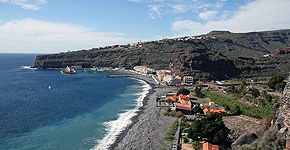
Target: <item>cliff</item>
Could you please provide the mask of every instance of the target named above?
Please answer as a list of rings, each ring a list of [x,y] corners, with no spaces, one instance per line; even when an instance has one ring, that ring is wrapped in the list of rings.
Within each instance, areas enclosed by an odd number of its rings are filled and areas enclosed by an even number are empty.
[[[285,87],[283,93],[283,95],[276,109],[274,118],[273,123],[273,127],[277,129],[277,130],[288,138],[290,138],[290,76],[289,74],[288,81],[288,82]]]
[[[289,72],[290,64],[290,53],[284,52],[283,48],[290,47],[290,30],[280,30],[276,31],[257,32],[245,33],[233,33],[226,31],[213,31],[205,35],[194,37],[185,37],[173,39],[168,39],[143,43],[141,47],[130,47],[127,45],[115,46],[99,49],[86,50],[48,55],[43,55],[37,56],[34,67],[45,69],[48,68],[62,68],[66,66],[80,65],[85,68],[94,66],[103,67],[123,67],[130,69],[137,65],[144,65],[156,69],[171,69],[175,74],[186,75],[194,75],[196,79],[206,80],[219,79],[226,79],[244,77],[268,77],[277,74],[285,75]],[[266,54],[270,56],[265,57]],[[279,53],[277,49],[280,49]]]

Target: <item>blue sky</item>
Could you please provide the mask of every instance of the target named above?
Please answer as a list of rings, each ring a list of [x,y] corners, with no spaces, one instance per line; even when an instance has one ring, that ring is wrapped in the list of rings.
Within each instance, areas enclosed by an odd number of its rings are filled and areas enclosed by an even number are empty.
[[[140,40],[145,41],[157,40],[164,37],[169,38],[190,35],[198,35],[207,33],[213,30],[228,30],[232,32],[245,32],[269,30],[282,29],[290,29],[290,8],[290,0],[0,0],[0,52],[5,53],[13,52],[14,53],[51,53],[72,50],[87,49],[101,46],[132,43]]]

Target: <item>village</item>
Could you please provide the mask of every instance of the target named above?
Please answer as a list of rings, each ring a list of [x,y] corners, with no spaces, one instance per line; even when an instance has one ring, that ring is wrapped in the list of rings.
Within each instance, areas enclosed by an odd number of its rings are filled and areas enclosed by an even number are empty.
[[[231,146],[228,138],[228,135],[230,131],[228,128],[224,128],[224,120],[229,120],[236,117],[250,117],[262,119],[273,111],[272,104],[273,101],[277,101],[282,94],[278,92],[275,92],[268,87],[265,80],[258,81],[252,80],[238,82],[230,81],[215,81],[207,82],[199,81],[194,76],[188,75],[172,75],[170,70],[156,70],[143,66],[135,66],[132,71],[132,72],[146,76],[151,76],[159,87],[171,87],[172,91],[156,97],[156,107],[162,108],[162,114],[179,118],[172,126],[172,128],[167,134],[167,140],[172,141],[171,149],[178,150],[195,150],[199,149],[204,150],[213,150],[226,149]],[[202,133],[203,131],[195,130],[195,132],[201,132],[201,133],[192,133],[193,123],[198,123],[195,121],[205,122],[209,125],[214,125],[206,130],[216,130],[211,133],[207,133],[208,135],[217,134],[213,132],[221,132],[214,128],[223,128],[223,135],[216,135],[214,140],[210,137],[202,137]],[[213,122],[209,119],[219,120],[221,126],[217,125]],[[230,99],[230,95],[236,95],[238,100]],[[229,118],[231,119],[225,119],[222,117]],[[214,141],[214,143],[210,143],[210,141]]]
[[[264,79],[232,80],[218,81],[201,81],[198,77],[191,75],[179,75],[173,74],[171,70],[162,69],[158,70],[144,66],[135,66],[131,71],[124,68],[100,67],[86,68],[84,69],[80,66],[73,66],[70,68],[77,70],[84,70],[85,72],[120,71],[125,74],[107,76],[110,78],[131,77],[135,78],[139,76],[143,76],[148,78],[152,78],[157,88],[161,88],[170,89],[170,91],[157,96],[155,99],[155,107],[161,109],[160,113],[165,116],[177,117],[176,120],[166,134],[165,140],[169,141],[172,150],[220,150],[227,149],[233,146],[236,142],[230,140],[237,139],[242,133],[253,132],[263,132],[268,128],[255,122],[268,117],[273,113],[273,104],[277,102],[282,95],[280,89],[273,89],[268,86],[268,81]],[[239,123],[249,120],[253,120],[243,124]],[[247,128],[242,131],[238,128]],[[232,139],[228,138],[232,135]]]

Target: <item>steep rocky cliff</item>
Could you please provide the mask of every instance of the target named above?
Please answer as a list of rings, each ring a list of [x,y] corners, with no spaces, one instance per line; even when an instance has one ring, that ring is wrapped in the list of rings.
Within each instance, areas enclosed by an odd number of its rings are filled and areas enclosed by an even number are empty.
[[[66,66],[79,65],[86,67],[98,66],[101,67],[119,67],[132,68],[137,65],[145,65],[157,69],[171,69],[176,74],[184,75],[186,74],[193,75],[198,79],[204,80],[237,78],[242,77],[268,77],[275,74],[280,74],[285,75],[289,72],[290,64],[290,53],[281,53],[281,48],[285,48],[290,47],[290,30],[280,30],[278,31],[242,33],[233,33],[226,31],[213,31],[205,35],[200,35],[201,38],[191,39],[186,38],[172,39],[167,39],[158,41],[148,42],[137,48],[131,48],[126,45],[107,48],[63,53],[48,55],[43,55],[37,56],[35,63],[35,67],[44,69],[49,68],[61,68]],[[264,57],[267,53],[269,56]],[[280,49],[279,53],[277,49]]]
[[[290,138],[290,74],[288,78],[288,83],[287,83],[283,92],[283,95],[280,101],[276,110],[273,122],[273,127],[277,129],[277,130],[288,138]]]

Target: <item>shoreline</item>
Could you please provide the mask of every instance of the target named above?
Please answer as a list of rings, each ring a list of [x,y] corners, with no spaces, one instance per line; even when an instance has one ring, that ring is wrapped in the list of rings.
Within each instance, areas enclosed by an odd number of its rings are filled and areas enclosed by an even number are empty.
[[[114,142],[114,143],[109,146],[108,150],[112,150],[116,149],[116,148],[118,144],[119,143],[123,140],[125,136],[128,132],[132,126],[138,122],[138,117],[142,114],[144,110],[144,106],[148,104],[148,99],[149,101],[148,96],[152,94],[153,94],[154,88],[155,90],[155,85],[152,85],[152,83],[150,83],[145,80],[144,80],[137,78],[132,78],[132,79],[144,81],[146,83],[151,87],[149,90],[149,91],[146,96],[143,100],[143,104],[138,110],[136,115],[129,120],[133,121],[118,135],[117,136]]]
[[[135,99],[137,103],[135,107],[124,112],[119,114],[117,119],[106,122],[104,122],[105,129],[107,132],[104,137],[96,142],[99,143],[92,148],[90,148],[90,150],[109,149],[110,149],[111,145],[115,143],[115,142],[125,129],[133,123],[134,123],[132,119],[133,118],[137,115],[144,104],[144,100],[150,92],[152,88],[151,85],[143,80],[137,79],[133,79],[136,80],[140,83],[142,88],[142,92],[137,95],[139,95],[137,99]]]
[[[117,136],[113,144],[110,145],[108,149],[110,150],[123,149],[147,149],[144,147],[148,147],[150,149],[159,149],[163,147],[169,148],[170,142],[163,140],[163,136],[161,137],[162,139],[151,139],[151,135],[144,136],[149,132],[143,132],[148,130],[155,129],[148,126],[144,126],[141,121],[146,121],[147,124],[154,124],[155,120],[157,123],[160,118],[166,119],[165,123],[161,121],[161,127],[165,129],[165,131],[155,130],[155,134],[157,131],[157,135],[165,135],[166,132],[176,118],[164,116],[160,117],[160,113],[161,109],[160,108],[156,108],[155,103],[155,97],[158,95],[169,89],[164,89],[157,87],[155,83],[151,77],[147,76],[138,75],[132,78],[137,80],[141,80],[148,84],[151,88],[143,100],[143,105],[138,109],[137,114],[133,117],[131,119],[132,122]],[[156,116],[152,118],[148,115]],[[149,137],[150,139],[145,139]],[[145,143],[148,142],[148,144]]]

